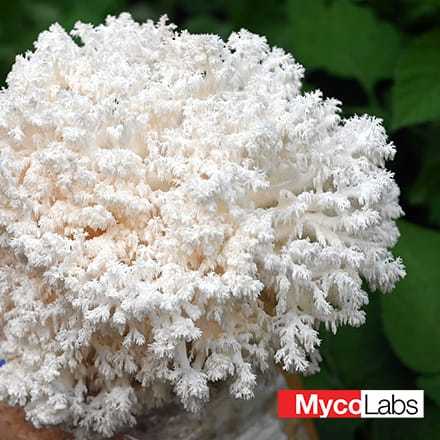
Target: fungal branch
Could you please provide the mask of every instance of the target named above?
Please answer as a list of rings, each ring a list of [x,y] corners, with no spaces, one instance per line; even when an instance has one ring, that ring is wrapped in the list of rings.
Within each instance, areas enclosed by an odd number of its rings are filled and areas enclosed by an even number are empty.
[[[218,36],[177,31],[164,17],[158,22],[137,23],[126,13],[95,27],[78,22],[69,34],[56,23],[38,37],[34,50],[18,57],[0,94],[0,318],[1,332],[0,358],[7,362],[0,370],[0,401],[23,407],[29,420],[36,425],[61,425],[79,438],[108,437],[134,423],[138,414],[176,399],[187,409],[196,412],[209,397],[214,382],[226,382],[232,397],[250,399],[260,376],[274,369],[277,362],[287,371],[305,374],[319,370],[319,324],[335,330],[339,325],[360,325],[366,320],[362,307],[369,301],[363,282],[372,288],[388,292],[404,274],[403,264],[390,251],[400,235],[394,221],[402,212],[398,202],[399,190],[384,162],[395,155],[379,119],[370,116],[340,117],[340,102],[324,98],[319,91],[304,93],[300,90],[304,69],[284,50],[270,47],[265,39],[242,29],[223,42]]]

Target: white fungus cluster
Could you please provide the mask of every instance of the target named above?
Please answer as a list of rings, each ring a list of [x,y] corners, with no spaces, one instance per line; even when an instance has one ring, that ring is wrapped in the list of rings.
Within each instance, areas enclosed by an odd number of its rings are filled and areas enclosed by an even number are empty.
[[[384,165],[395,153],[379,120],[368,116],[341,119],[338,100],[322,98],[321,92],[301,93],[302,67],[280,48],[270,48],[264,38],[243,30],[232,34],[226,42],[214,35],[193,35],[165,22],[138,24],[126,13],[97,27],[78,22],[70,36],[57,24],[39,36],[34,51],[18,57],[0,97],[0,357],[7,361],[0,371],[0,401],[23,406],[29,419],[38,426],[60,424],[83,438],[92,435],[108,436],[128,425],[146,408],[168,402],[176,396],[187,409],[196,410],[208,399],[211,383],[226,380],[234,397],[251,398],[258,373],[271,368],[274,360],[288,370],[305,373],[317,371],[320,322],[334,331],[340,324],[361,325],[365,318],[362,308],[369,300],[362,283],[388,292],[404,274],[402,263],[389,252],[399,236],[394,220],[401,215],[398,187]]]

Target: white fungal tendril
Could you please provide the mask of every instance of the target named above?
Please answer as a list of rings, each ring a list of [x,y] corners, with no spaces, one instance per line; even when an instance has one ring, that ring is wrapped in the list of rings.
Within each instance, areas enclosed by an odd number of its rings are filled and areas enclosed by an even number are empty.
[[[0,357],[8,361],[0,370],[0,400],[23,407],[34,425],[60,425],[76,433],[77,438],[106,437],[135,422],[135,417],[147,408],[171,401],[176,395],[187,409],[195,412],[208,397],[212,382],[228,380],[232,396],[251,399],[258,375],[278,362],[287,370],[306,373],[318,370],[319,323],[335,331],[340,324],[361,325],[365,318],[362,308],[369,300],[362,283],[388,292],[404,274],[402,263],[389,252],[399,236],[394,220],[402,214],[398,201],[399,189],[384,164],[396,151],[388,141],[380,120],[368,116],[340,118],[338,100],[322,98],[321,92],[301,93],[302,67],[280,48],[270,48],[266,39],[243,30],[223,41],[217,36],[177,32],[164,16],[158,23],[137,23],[126,13],[97,27],[78,22],[69,36],[57,23],[38,37],[34,51],[18,57],[0,97]]]

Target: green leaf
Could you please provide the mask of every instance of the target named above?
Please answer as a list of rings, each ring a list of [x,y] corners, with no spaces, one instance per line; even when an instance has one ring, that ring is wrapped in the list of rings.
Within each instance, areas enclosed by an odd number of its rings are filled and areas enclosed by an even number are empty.
[[[185,27],[192,33],[213,33],[221,36],[225,40],[227,39],[233,30],[232,26],[226,22],[222,22],[208,15],[197,15],[190,19],[185,23]]]
[[[226,11],[228,18],[233,26],[234,30],[245,28],[252,32],[265,36],[270,44],[279,46],[287,49],[289,41],[287,37],[288,25],[285,12],[285,0],[274,1],[260,0],[241,0],[239,1],[233,1],[223,2],[223,13]]]
[[[440,0],[422,0],[424,1],[416,0],[402,0],[404,11],[403,15],[406,22],[416,21],[430,16],[434,16],[440,8]]]
[[[311,389],[331,389],[340,388],[344,389],[375,388],[381,389],[396,388],[406,388],[408,381],[408,372],[400,363],[391,350],[382,329],[379,294],[371,294],[371,300],[366,309],[367,319],[366,324],[358,328],[348,327],[340,328],[335,336],[329,332],[323,332],[323,339],[320,350],[323,357],[320,373],[304,378],[305,387]],[[357,438],[358,431],[361,427],[361,419],[350,420],[317,420],[317,428],[322,439],[330,439],[351,440]]]
[[[330,2],[323,0],[306,1],[300,0],[289,0],[288,7],[291,41],[295,56],[308,68],[322,68],[336,75],[358,79],[371,96],[375,84],[378,80],[392,77],[396,58],[399,53],[401,38],[397,30],[391,25],[377,19],[371,10],[363,7],[357,6],[346,0],[341,0]]]
[[[440,273],[439,269],[440,255],[440,233],[402,221],[400,222],[401,238],[395,250],[396,254],[402,257],[406,266],[407,274],[406,278],[400,282],[393,293],[382,297],[383,322],[386,334],[394,350],[407,366],[421,373],[434,373],[440,371],[440,328],[439,324],[440,308]]]
[[[438,139],[440,138],[440,124],[431,123],[431,124],[415,126],[400,133],[396,141],[401,148],[397,157],[397,162],[393,168],[400,171],[400,184],[403,195],[405,199],[404,205],[408,203],[411,207],[409,212],[417,218],[427,226],[440,227],[440,193],[438,189],[440,188],[440,152]]]
[[[366,308],[367,320],[365,324],[357,328],[345,326],[339,329],[335,336],[329,332],[324,333],[321,351],[328,369],[340,379],[342,387],[349,388],[360,388],[364,387],[380,389],[397,388],[403,385],[406,381],[406,370],[402,368],[389,346],[382,327],[379,294],[370,294],[370,303]]]
[[[357,437],[356,432],[362,425],[365,421],[359,418],[357,419],[320,419],[316,421],[316,426],[318,430],[319,436],[320,439],[355,440]]]
[[[426,128],[423,131],[427,134],[421,140],[421,145],[423,145],[423,151],[420,151],[421,161],[419,168],[419,173],[408,194],[410,203],[415,206],[422,206],[427,209],[428,219],[433,225],[440,226],[440,194],[438,189],[440,188],[440,174],[438,171],[440,168],[440,151],[438,147],[438,139],[440,134],[440,130],[434,130]]]
[[[425,417],[422,419],[379,419],[373,420],[371,440],[434,440],[440,438],[440,420],[438,407],[431,405],[425,405]]]
[[[393,127],[397,128],[440,119],[440,36],[440,30],[434,30],[414,40],[403,53],[396,69],[395,82],[392,95],[393,121]]]
[[[438,405],[440,406],[440,375],[435,375],[431,376],[420,376],[417,380],[417,385],[420,389],[424,389],[426,394]]]

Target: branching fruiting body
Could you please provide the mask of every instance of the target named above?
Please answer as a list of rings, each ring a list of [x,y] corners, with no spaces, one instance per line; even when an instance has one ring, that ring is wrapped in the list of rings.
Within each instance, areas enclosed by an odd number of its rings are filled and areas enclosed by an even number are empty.
[[[319,92],[301,94],[302,67],[280,48],[271,49],[263,38],[244,31],[232,34],[226,43],[216,36],[179,33],[163,19],[158,23],[136,24],[127,13],[96,27],[78,23],[70,36],[57,24],[39,36],[34,51],[18,58],[8,78],[8,87],[0,92],[0,357],[8,361],[0,370],[0,400],[23,406],[29,419],[36,425],[60,424],[84,438],[95,433],[106,437],[134,421],[137,413],[177,396],[188,410],[196,410],[208,397],[211,382],[228,380],[233,397],[252,398],[257,374],[270,368],[274,360],[290,371],[312,372],[317,370],[320,323],[334,330],[341,324],[360,325],[364,320],[363,306],[369,301],[361,281],[387,292],[404,273],[403,265],[388,252],[399,236],[394,220],[402,214],[398,202],[399,190],[384,163],[395,154],[378,119],[366,116],[341,119],[338,100],[324,100]]]

